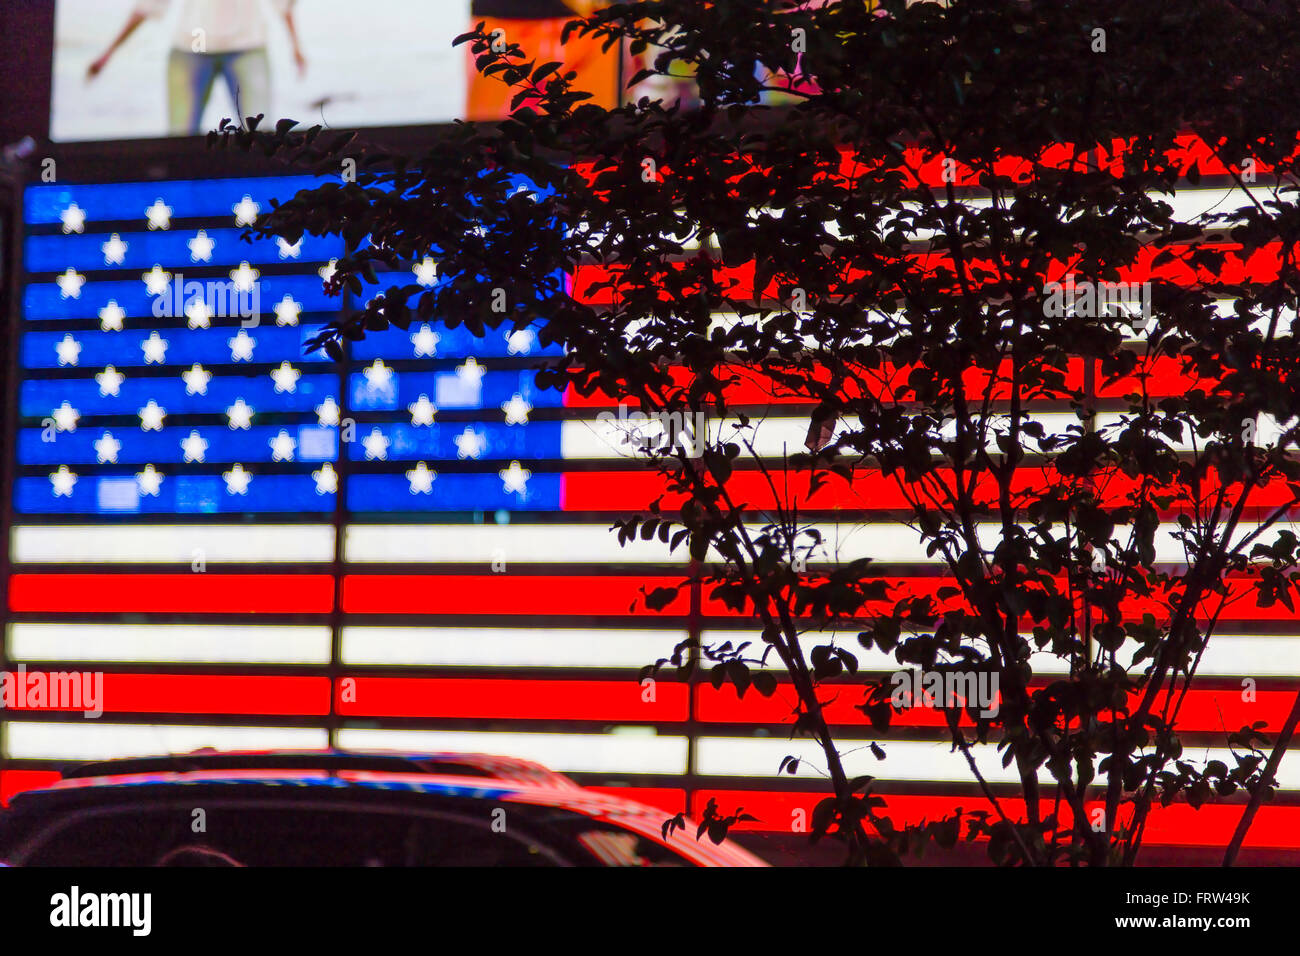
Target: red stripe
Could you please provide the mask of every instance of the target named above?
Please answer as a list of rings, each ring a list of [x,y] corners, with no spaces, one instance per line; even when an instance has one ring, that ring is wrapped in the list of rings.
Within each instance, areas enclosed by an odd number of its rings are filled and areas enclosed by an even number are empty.
[[[574,472],[560,474],[560,506],[563,511],[616,511],[623,512],[643,509],[651,502],[663,494],[666,486],[664,477],[656,471],[647,469],[639,471],[617,472]]]
[[[106,713],[251,714],[296,715],[325,715],[329,713],[329,679],[325,677],[172,674],[104,674],[100,704]],[[85,707],[32,706],[29,689],[25,707],[15,703],[12,710],[81,710]],[[28,689],[32,687],[32,676],[48,672],[27,670]]]
[[[1094,166],[1118,176],[1123,174],[1123,158],[1131,149],[1132,140],[1112,139],[1108,145],[1082,149],[1070,143],[1049,144],[1038,157],[999,156],[993,163],[993,174],[1024,183],[1038,170],[1086,170]],[[964,188],[975,188],[981,185],[981,173],[958,161],[946,167],[944,155],[912,147],[904,148],[902,165],[891,164],[887,167],[901,175],[905,188],[917,188],[921,183],[935,189],[949,184]],[[1164,153],[1164,158],[1182,177],[1193,171],[1200,176],[1227,176],[1229,170],[1201,137],[1191,133],[1175,136],[1175,146]],[[842,149],[836,166],[818,162],[831,175],[838,175],[850,180],[860,177],[883,164],[857,160],[850,149]],[[598,171],[592,163],[580,163],[572,166],[591,186]],[[1255,168],[1260,173],[1271,172],[1274,166],[1258,159]],[[667,167],[660,167],[661,178],[671,174]]]
[[[1101,375],[1099,362],[1096,392],[1099,398],[1120,398],[1131,393],[1145,393],[1154,398],[1181,395],[1195,388],[1210,391],[1217,382],[1186,367],[1182,358],[1164,357],[1139,358],[1136,371],[1111,380]],[[716,375],[723,381],[723,396],[729,406],[789,406],[812,405],[817,401],[806,392],[792,394],[787,386],[756,370],[735,366],[717,369]],[[912,366],[894,368],[886,364],[880,369],[860,372],[872,387],[870,393],[883,401],[906,400],[910,395],[902,387]],[[1009,364],[1004,363],[995,378],[987,370],[969,369],[964,376],[967,398],[981,398],[989,392],[996,401],[1010,399]],[[566,388],[564,406],[574,408],[612,408],[623,402],[631,408],[639,407],[638,403],[601,390],[583,396],[571,385]],[[1071,357],[1068,361],[1063,388],[1077,391],[1083,388],[1083,360]],[[671,375],[674,388],[687,388],[691,382],[687,369],[675,368]],[[862,394],[856,382],[846,383],[841,393],[846,399],[858,399]],[[823,382],[827,376],[818,370],[808,377],[809,382]],[[1022,396],[1030,405],[1045,398],[1042,393]]]
[[[908,491],[922,502],[932,501],[935,490],[917,494],[914,485],[900,485],[901,474],[892,477],[876,469],[861,469],[848,481],[833,475],[813,493],[807,473],[780,470],[771,475],[771,482],[759,471],[735,471],[727,481],[727,489],[737,501],[759,509],[776,506],[771,485],[775,484],[783,503],[796,500],[806,510],[910,511]],[[685,501],[685,494],[666,492],[667,482],[659,472],[649,468],[633,471],[570,472],[561,475],[561,507],[566,511],[639,511],[662,496],[665,511],[678,510]],[[1141,489],[1142,478],[1131,478],[1114,469],[1093,475],[1094,490],[1105,507],[1118,507],[1131,503],[1130,496]],[[1247,520],[1290,503],[1295,499],[1285,480],[1275,479],[1250,491],[1244,513]],[[1025,465],[1012,474],[1013,495],[1040,495],[1049,488],[1069,487],[1053,468],[1041,469]],[[1170,495],[1173,500],[1161,513],[1168,521],[1186,509],[1191,488],[1182,483],[1151,491]],[[978,504],[997,505],[997,485],[993,474],[986,472],[976,478],[972,499]],[[1220,487],[1216,473],[1210,468],[1200,482],[1199,493],[1202,501],[1212,501]],[[936,468],[931,478],[949,488],[955,487],[952,469]],[[1223,507],[1231,509],[1239,494],[1239,485],[1228,490]]]
[[[628,722],[681,722],[688,717],[687,686],[662,680],[644,688],[638,681],[383,678],[362,676],[341,678],[336,698],[337,712],[343,715],[424,718],[473,718],[523,720],[592,720]]]
[[[59,771],[11,769],[0,771],[0,806],[6,806],[14,795],[25,791],[47,787],[62,778]]]
[[[1049,145],[1034,162],[1022,157],[1000,156],[993,164],[994,175],[1008,177],[1018,182],[1026,182],[1037,169],[1075,170],[1084,171],[1092,164],[1117,176],[1124,174],[1123,158],[1131,149],[1132,140],[1112,139],[1107,147],[1096,146],[1082,151],[1069,142]],[[981,186],[979,172],[959,162],[945,169],[944,156],[911,147],[904,151],[906,166],[900,170],[908,187],[915,188],[920,184],[941,189],[948,182],[967,189]],[[1194,171],[1201,176],[1227,176],[1229,170],[1201,137],[1189,133],[1175,137],[1175,146],[1164,154],[1165,161],[1178,169],[1180,177]],[[852,153],[844,149],[839,170],[844,176],[862,175],[868,164],[852,163]],[[1272,171],[1273,166],[1258,160],[1255,169]],[[917,175],[911,174],[911,169],[917,169]]]
[[[799,501],[804,509],[908,510],[911,506],[897,479],[874,469],[863,469],[855,474],[849,483],[835,476],[826,481],[814,492],[810,491],[810,475],[800,472],[779,470],[768,478],[758,471],[735,471],[727,481],[726,488],[738,502],[761,508],[774,507],[773,483],[780,494],[782,502]],[[643,471],[615,472],[573,472],[562,475],[561,504],[566,511],[622,511],[643,509],[662,494],[664,510],[681,508],[685,495],[665,493],[666,481],[658,472],[647,469]],[[1026,465],[1013,474],[1013,490],[1019,494],[1046,487],[1046,480],[1041,472]],[[975,500],[996,501],[996,483],[992,475],[984,474],[976,481]],[[951,484],[953,477],[951,469],[936,469],[935,477]]]
[[[643,591],[683,585],[683,576],[567,575],[460,575],[454,574],[354,575],[344,577],[343,609],[346,613],[459,615],[555,615],[630,616],[648,613],[683,615],[689,611],[689,592],[684,585],[660,612],[648,612]],[[860,611],[863,616],[890,608],[901,599],[931,597],[940,612],[967,606],[958,598],[938,598],[938,589],[955,587],[956,580],[946,575],[890,577],[889,596],[883,600],[867,600]],[[1233,575],[1225,580],[1228,605],[1221,615],[1221,621],[1292,620],[1295,615],[1280,604],[1259,608],[1251,578]],[[1168,610],[1156,597],[1133,596],[1121,602],[1120,609],[1129,620],[1150,612],[1161,620]],[[700,609],[704,616],[737,616],[716,593],[719,585],[712,583],[704,585]],[[1207,618],[1218,610],[1219,597],[1210,596],[1197,607],[1197,618]]]
[[[348,613],[392,614],[523,615],[575,615],[628,616],[646,613],[641,590],[680,585],[682,577],[665,576],[657,577],[605,575],[448,575],[426,574],[390,575],[345,575],[343,579],[343,610]],[[662,613],[684,615],[689,611],[689,594],[684,587]]]
[[[1240,243],[1204,243],[1198,246],[1143,247],[1137,254],[1133,264],[1117,268],[1119,282],[1130,283],[1164,280],[1180,287],[1202,285],[1209,289],[1242,284],[1275,282],[1280,273],[1283,249],[1281,242],[1273,242],[1246,253]],[[653,272],[626,287],[630,290],[653,281],[662,287],[659,298],[668,302],[673,294],[664,278],[688,269],[702,271],[710,263],[709,274],[729,298],[742,301],[779,302],[779,285],[774,279],[761,289],[754,289],[755,271],[753,262],[731,267],[699,257],[683,261],[665,261],[662,265],[663,276]],[[627,268],[621,265],[588,264],[577,267],[574,274],[575,297],[591,305],[612,304],[616,295],[626,294],[621,277]],[[968,282],[978,286],[993,283],[1001,273],[993,259],[968,259],[964,274]],[[910,256],[914,270],[931,275],[941,270],[956,274],[948,253],[924,253]],[[1180,257],[1195,250],[1222,254],[1222,263],[1214,272],[1204,265],[1189,264]],[[847,285],[867,277],[863,270],[847,269],[844,273],[844,285],[830,288],[833,293],[851,293]],[[1072,268],[1068,263],[1052,263],[1044,277],[1044,281],[1060,281]],[[687,294],[699,287],[698,279],[684,285]],[[1175,258],[1156,261],[1168,251]]]
[[[583,789],[640,803],[675,815],[686,811],[686,790],[670,788],[652,788],[605,786],[590,786]]]
[[[1212,594],[1198,604],[1195,610],[1196,618],[1203,621],[1219,611],[1221,601],[1225,603],[1219,621],[1294,620],[1296,614],[1279,603],[1269,607],[1261,607],[1256,604],[1254,582],[1246,576],[1233,575],[1225,578],[1223,584],[1226,593],[1223,598]],[[951,610],[969,610],[969,605],[960,598],[939,598],[937,591],[958,586],[956,579],[947,575],[930,576],[889,576],[889,596],[883,600],[867,600],[862,606],[858,616],[863,617],[882,610],[891,610],[897,601],[912,598],[930,598],[939,613]],[[1131,596],[1119,602],[1120,611],[1127,620],[1136,620],[1149,613],[1159,621],[1168,618],[1168,607],[1155,596]],[[706,615],[737,615],[715,595],[718,585],[710,583],[703,587],[702,612]],[[1063,592],[1065,582],[1062,577],[1056,584]]]
[[[723,384],[722,392],[728,405],[809,405],[817,401],[806,393],[791,394],[789,387],[763,372],[742,366],[723,366],[713,373]],[[915,364],[898,366],[884,362],[879,368],[851,367],[862,381],[851,380],[845,383],[841,393],[848,400],[860,398],[864,391],[884,401],[904,400],[912,395],[906,384]],[[1008,360],[1000,364],[996,375],[985,369],[968,368],[963,376],[967,397],[974,399],[990,394],[997,401],[1011,398],[1012,363]],[[564,403],[566,407],[585,408],[604,408],[617,406],[620,402],[613,394],[599,390],[583,396],[571,385],[566,388]],[[1063,389],[1082,390],[1084,382],[1084,366],[1081,358],[1069,358],[1065,369]],[[688,370],[678,367],[670,370],[673,388],[685,389],[691,384],[691,376]],[[825,368],[819,367],[809,372],[800,371],[809,383],[829,383],[831,376]],[[1024,397],[1031,402],[1045,398],[1040,390]],[[628,402],[629,407],[639,407],[638,403]]]
[[[705,790],[696,792],[691,800],[692,814],[698,817],[710,798],[716,799],[720,813],[729,814],[741,808],[760,819],[758,823],[737,823],[734,831],[805,832],[814,808],[828,793],[770,792],[734,790]],[[1207,804],[1196,810],[1183,802],[1166,807],[1152,806],[1147,823],[1143,842],[1150,845],[1197,846],[1226,846],[1245,807],[1240,804]],[[955,812],[959,806],[967,811],[993,811],[984,798],[913,795],[882,795],[887,805],[877,811],[898,826],[938,820]],[[1300,848],[1300,806],[1263,806],[1256,817],[1243,845],[1258,848]],[[1006,797],[999,801],[1006,813],[1023,818],[1024,801]],[[1053,802],[1045,799],[1041,803],[1043,816],[1053,812]],[[1069,824],[1068,807],[1060,807],[1063,824]],[[1099,801],[1085,804],[1089,811],[1104,805]]]
[[[1149,816],[1144,840],[1151,845],[1228,846],[1244,808],[1240,805],[1205,805],[1197,810],[1186,804],[1174,804],[1168,807],[1153,806]],[[1254,819],[1242,846],[1250,848],[1300,848],[1300,806],[1271,806],[1263,804]]]
[[[204,573],[182,574],[66,574],[26,573],[10,577],[9,606],[13,612],[84,613],[329,613],[333,605],[333,578],[325,574],[226,574]]]
[[[1111,380],[1102,375],[1100,362],[1098,368],[1096,393],[1099,398],[1120,398],[1127,394],[1144,392],[1151,397],[1164,397],[1172,395],[1182,395],[1193,389],[1198,388],[1209,392],[1216,384],[1215,380],[1202,377],[1186,367],[1182,359],[1167,357],[1139,358],[1135,372]]]
[[[1296,695],[1291,691],[1256,691],[1255,701],[1244,701],[1240,689],[1188,691],[1176,722],[1179,732],[1233,733],[1243,726],[1263,720],[1272,731],[1282,726]],[[796,698],[792,685],[783,682],[772,697],[764,697],[752,689],[739,699],[733,686],[728,684],[716,689],[708,684],[696,685],[696,719],[704,723],[764,724],[793,723]],[[869,723],[859,706],[865,699],[865,690],[859,685],[831,685],[824,687],[831,700],[822,707],[832,725],[861,726]],[[893,714],[891,725],[895,727],[943,727],[947,724],[943,712],[935,708],[913,707]],[[1162,712],[1164,699],[1161,695],[1154,710],[1158,714]],[[972,721],[963,713],[961,725],[972,726]]]

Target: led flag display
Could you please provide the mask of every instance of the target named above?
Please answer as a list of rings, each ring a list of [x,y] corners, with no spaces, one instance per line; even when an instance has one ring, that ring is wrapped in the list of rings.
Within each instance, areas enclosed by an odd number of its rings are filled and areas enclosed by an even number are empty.
[[[0,797],[49,779],[60,761],[195,749],[329,746],[477,750],[534,758],[594,786],[620,786],[665,809],[698,811],[711,795],[760,816],[759,829],[789,831],[794,809],[809,810],[821,794],[816,755],[787,740],[794,696],[784,685],[772,699],[663,680],[647,689],[637,672],[694,632],[710,640],[755,640],[752,627],[703,593],[686,590],[660,614],[645,611],[641,590],[679,581],[687,568],[656,540],[619,546],[610,521],[647,505],[663,489],[631,453],[605,399],[538,389],[534,371],[552,355],[532,330],[490,332],[483,340],[432,322],[368,336],[339,364],[303,346],[340,306],[321,286],[344,247],[337,238],[245,242],[240,235],[271,204],[315,180],[275,178],[31,186],[26,192],[23,289],[17,429],[5,460],[13,470],[5,666],[11,671],[102,671],[102,717],[45,702],[0,710]],[[1300,636],[1279,610],[1225,624],[1202,669],[1208,681],[1186,701],[1189,739],[1260,719],[1280,725],[1300,666]],[[898,719],[909,735],[882,766],[869,754],[870,727],[849,693],[830,706],[855,772],[879,776],[896,820],[930,818],[977,794],[936,713],[912,709]],[[841,561],[868,555],[926,587],[939,567],[898,520],[903,504],[886,480],[872,474],[829,491],[821,512],[809,515]],[[760,382],[738,402],[766,416],[755,446],[772,454],[803,446],[809,409],[773,401]],[[1155,843],[1217,842],[1234,819],[1170,815],[1151,829]],[[1296,809],[1283,800],[1263,810],[1251,836],[1262,845],[1296,845]],[[438,282],[437,263],[423,259],[407,275],[380,274],[380,285]],[[734,487],[761,503],[766,483],[741,462]],[[1240,676],[1261,680],[1260,701],[1238,715]],[[862,654],[864,670],[894,671],[891,657]],[[785,755],[805,757],[796,776],[777,774]],[[989,780],[1014,784],[993,757]],[[1049,427],[1059,410],[1035,412]]]

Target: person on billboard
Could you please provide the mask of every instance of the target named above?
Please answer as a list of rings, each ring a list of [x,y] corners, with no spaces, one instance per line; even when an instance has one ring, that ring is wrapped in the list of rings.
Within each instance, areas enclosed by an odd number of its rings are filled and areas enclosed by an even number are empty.
[[[560,44],[564,25],[572,19],[584,17],[611,4],[612,0],[471,0],[471,26],[483,21],[488,35],[499,29],[505,42],[519,44],[527,59],[535,59],[538,65],[552,61],[563,62],[565,71],[577,71],[573,88],[592,94],[592,99],[583,101],[610,109],[617,105],[618,55],[616,50],[602,51],[599,38],[572,36],[568,43]],[[506,85],[499,77],[484,77],[475,69],[475,55],[468,53],[468,74],[466,118],[470,120],[494,120],[509,117],[512,100],[519,90]]]
[[[164,17],[176,2],[181,4],[167,61],[168,130],[171,135],[195,135],[218,78],[223,80],[243,117],[269,112],[271,89],[267,52],[268,23],[261,0],[138,0],[127,21],[106,50],[87,68],[87,80],[97,78],[117,51],[146,19]],[[294,0],[266,0],[284,20],[298,73],[301,77],[307,65],[300,48],[293,16]]]

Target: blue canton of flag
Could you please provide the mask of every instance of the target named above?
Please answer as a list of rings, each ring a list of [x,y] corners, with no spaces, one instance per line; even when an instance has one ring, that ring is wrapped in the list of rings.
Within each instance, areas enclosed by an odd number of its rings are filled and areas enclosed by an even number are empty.
[[[242,232],[278,199],[316,184],[310,176],[197,181],[33,186],[27,190],[24,307],[15,507],[18,514],[157,515],[333,512],[340,487],[340,457],[347,462],[347,506],[362,511],[558,510],[561,506],[562,423],[547,413],[563,404],[561,395],[535,386],[535,360],[557,350],[541,346],[534,330],[503,329],[478,340],[467,331],[423,323],[370,336],[355,345],[350,369],[304,347],[341,304],[322,289],[344,249],[338,237],[243,241]],[[437,263],[424,257],[407,273],[384,273],[378,285],[437,282]]]

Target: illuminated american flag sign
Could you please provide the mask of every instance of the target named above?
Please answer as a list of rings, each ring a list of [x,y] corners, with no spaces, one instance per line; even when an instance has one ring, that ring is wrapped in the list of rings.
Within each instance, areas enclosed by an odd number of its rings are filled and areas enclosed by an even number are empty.
[[[682,572],[657,547],[619,549],[609,518],[652,498],[649,475],[595,427],[600,402],[573,403],[534,384],[535,369],[551,354],[530,330],[499,332],[478,340],[463,330],[420,323],[354,343],[347,364],[305,353],[304,344],[341,304],[323,294],[323,279],[344,251],[339,239],[243,242],[240,234],[275,197],[287,197],[314,180],[286,178],[32,186],[26,192],[21,366],[14,462],[6,660],[28,668],[105,670],[105,717],[94,722],[37,708],[5,712],[4,781],[9,791],[40,778],[53,761],[200,747],[353,746],[446,747],[529,754],[580,774],[677,785],[645,791],[680,806],[687,763],[687,690],[669,686],[647,701],[634,672],[686,637],[686,614],[646,617],[632,606],[642,584]],[[380,275],[380,282],[437,282],[436,263],[424,259],[405,276]]]
[[[305,342],[340,306],[321,289],[342,240],[305,236],[299,244],[240,239],[259,212],[315,180],[285,177],[32,186],[26,192],[18,421],[12,440],[12,518],[4,660],[10,669],[105,672],[102,718],[42,708],[0,710],[0,795],[43,782],[66,760],[216,748],[326,747],[484,751],[532,758],[594,786],[615,787],[666,809],[698,811],[711,796],[761,816],[756,828],[789,832],[823,794],[813,747],[787,738],[795,696],[784,685],[772,699],[663,680],[647,688],[637,672],[692,633],[710,640],[753,639],[751,624],[728,613],[700,588],[686,588],[664,613],[645,612],[641,589],[678,582],[688,569],[655,540],[619,546],[610,521],[654,500],[662,487],[600,418],[612,401],[538,389],[534,371],[551,354],[531,331],[471,334],[419,322],[356,342],[343,364],[304,351]],[[1300,638],[1276,613],[1222,626],[1200,669],[1207,679],[1184,706],[1190,740],[1261,719],[1280,726],[1300,667]],[[896,820],[930,818],[979,801],[963,758],[944,743],[940,714],[909,710],[884,765],[869,753],[870,729],[852,692],[830,704],[853,774],[877,774]],[[868,474],[811,512],[843,560],[869,555],[908,578],[932,577],[939,568],[899,522],[904,506],[887,482]],[[1194,814],[1170,807],[1151,828],[1149,842],[1223,845],[1239,811],[1225,805]],[[807,429],[807,408],[777,404],[759,383],[736,403],[767,415],[759,446],[799,448]],[[1250,838],[1257,846],[1296,846],[1300,820],[1286,797],[1262,812]],[[378,285],[437,282],[437,264],[428,259]],[[990,751],[986,777],[1011,795],[1017,780]],[[1260,680],[1259,700],[1245,709],[1236,693],[1242,674]],[[862,654],[862,668],[883,673],[898,668],[886,655]],[[784,755],[804,757],[799,776],[778,775]],[[735,478],[741,491],[762,492],[756,471]],[[1298,770],[1282,765],[1283,789],[1300,789]]]

